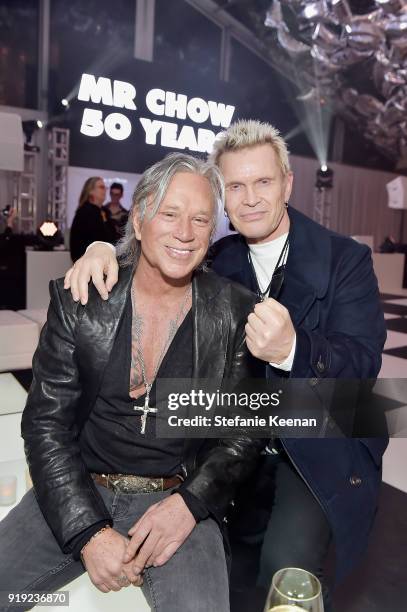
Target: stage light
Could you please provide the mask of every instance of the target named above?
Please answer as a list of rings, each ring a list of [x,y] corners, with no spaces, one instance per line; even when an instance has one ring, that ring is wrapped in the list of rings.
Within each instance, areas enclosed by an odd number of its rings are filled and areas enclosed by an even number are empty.
[[[65,98],[64,97],[61,101],[62,106],[66,107],[67,109],[69,106],[69,101]]]
[[[324,162],[316,172],[316,183],[315,185],[318,190],[324,189],[333,189],[333,180],[334,174],[332,170]]]
[[[63,238],[57,224],[51,220],[47,220],[42,223],[37,230],[37,248],[40,250],[53,250],[54,247],[59,245],[63,243]]]
[[[36,123],[38,128],[41,129],[44,127],[44,123],[40,120],[36,120],[38,121]]]
[[[38,120],[30,120],[22,122],[23,131],[25,136],[24,150],[34,152],[39,152],[40,150],[39,146],[31,144],[32,137],[35,131],[43,126],[38,124],[41,123],[42,125],[42,122]]]
[[[45,221],[39,228],[39,230],[44,237],[52,237],[57,233],[58,229],[55,223],[51,221]]]

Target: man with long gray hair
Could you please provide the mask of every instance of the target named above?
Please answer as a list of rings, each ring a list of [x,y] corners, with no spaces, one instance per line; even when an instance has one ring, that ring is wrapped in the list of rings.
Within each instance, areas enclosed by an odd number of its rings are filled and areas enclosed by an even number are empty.
[[[223,195],[223,183],[217,167],[176,152],[144,172],[134,194],[133,204],[124,238],[119,247],[121,265],[118,282],[108,302],[102,302],[94,289],[85,307],[75,302],[60,280],[50,283],[51,303],[33,363],[33,381],[22,419],[22,432],[33,488],[0,524],[0,594],[57,590],[86,570],[92,583],[102,592],[116,591],[131,584],[141,585],[153,610],[203,612],[229,610],[227,565],[222,538],[224,516],[237,487],[254,470],[262,443],[243,437],[208,442],[204,439],[156,439],[155,426],[159,418],[160,389],[155,382],[161,378],[211,379],[217,389],[225,379],[240,380],[249,374],[249,356],[246,348],[244,325],[256,299],[248,290],[199,268],[205,257]],[[7,600],[0,602],[0,611],[9,610]]]

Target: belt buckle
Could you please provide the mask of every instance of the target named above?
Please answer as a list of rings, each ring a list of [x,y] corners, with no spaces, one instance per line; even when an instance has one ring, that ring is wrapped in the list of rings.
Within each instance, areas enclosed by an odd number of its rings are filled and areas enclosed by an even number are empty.
[[[162,491],[163,489],[163,478],[159,479],[161,482],[161,488],[159,482],[155,479],[139,476],[130,475],[132,476],[121,476],[115,480],[108,481],[109,485],[111,482],[112,489],[116,492],[121,492],[126,494],[139,493],[145,494],[153,492]]]

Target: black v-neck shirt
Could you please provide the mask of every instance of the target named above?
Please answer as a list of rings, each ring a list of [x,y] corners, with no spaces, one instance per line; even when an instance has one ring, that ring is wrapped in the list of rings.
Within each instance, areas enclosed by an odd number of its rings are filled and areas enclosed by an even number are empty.
[[[131,296],[129,291],[123,315],[95,405],[81,433],[80,440],[81,453],[88,470],[97,473],[116,473],[155,477],[171,476],[181,472],[182,455],[184,443],[184,439],[159,439],[155,437],[156,420],[160,415],[150,413],[147,418],[145,434],[140,433],[142,411],[134,411],[134,406],[144,406],[145,394],[136,400],[129,397],[131,354],[131,339],[132,311]],[[157,378],[192,378],[192,311],[189,311],[176,333],[159,368]],[[154,382],[150,397],[150,406],[156,407],[156,387]]]

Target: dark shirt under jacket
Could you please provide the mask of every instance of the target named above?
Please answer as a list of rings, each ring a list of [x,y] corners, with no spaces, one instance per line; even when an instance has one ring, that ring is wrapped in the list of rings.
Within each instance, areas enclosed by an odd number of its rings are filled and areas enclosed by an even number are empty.
[[[86,201],[76,212],[72,224],[70,232],[70,245],[71,257],[74,262],[82,256],[85,252],[87,247],[94,241],[105,241],[114,244],[116,240],[116,235],[113,223],[111,221],[108,214],[95,204]]]
[[[132,308],[130,296],[127,296],[125,312],[118,331],[96,403],[81,433],[80,444],[82,457],[89,471],[97,473],[117,473],[153,477],[165,477],[182,473],[181,462],[184,439],[156,439],[155,435],[157,415],[150,413],[147,418],[145,435],[140,433],[141,421],[141,412],[133,410],[135,405],[144,406],[145,394],[137,399],[129,398],[129,389],[131,358],[131,338]],[[192,378],[192,318],[190,310],[179,328],[159,368],[158,378]],[[150,397],[150,406],[156,406],[155,382]]]

